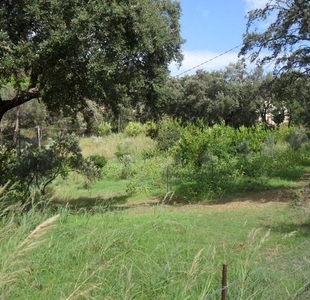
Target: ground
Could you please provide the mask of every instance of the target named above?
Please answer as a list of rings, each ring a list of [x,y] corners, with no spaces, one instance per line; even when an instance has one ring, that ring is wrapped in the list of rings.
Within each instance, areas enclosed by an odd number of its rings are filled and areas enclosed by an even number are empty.
[[[291,190],[286,189],[284,190],[267,190],[252,194],[224,198],[214,201],[208,201],[197,204],[171,204],[163,203],[157,199],[135,202],[128,204],[117,205],[118,208],[122,209],[127,209],[127,212],[139,214],[140,213],[146,213],[151,212],[154,208],[154,206],[160,206],[164,208],[168,211],[192,212],[204,210],[213,211],[222,211],[236,209],[243,207],[252,208],[257,210],[265,208],[267,206],[284,206],[290,204],[294,205],[294,198],[296,198],[296,192]]]

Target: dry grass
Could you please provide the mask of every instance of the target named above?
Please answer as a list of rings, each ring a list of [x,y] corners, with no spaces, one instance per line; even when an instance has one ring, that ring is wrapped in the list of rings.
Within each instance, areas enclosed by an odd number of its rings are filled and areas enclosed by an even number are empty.
[[[104,155],[107,159],[111,160],[115,159],[115,154],[118,149],[118,145],[121,145],[127,149],[131,155],[135,155],[145,150],[148,150],[154,148],[154,141],[148,137],[142,134],[136,137],[126,137],[122,134],[117,134],[104,137],[90,137],[84,138],[80,140],[80,145],[82,149],[83,156],[98,155]]]

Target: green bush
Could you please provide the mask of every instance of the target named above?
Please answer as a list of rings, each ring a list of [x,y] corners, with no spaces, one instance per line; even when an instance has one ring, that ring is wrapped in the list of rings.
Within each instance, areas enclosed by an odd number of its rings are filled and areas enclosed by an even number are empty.
[[[171,119],[162,120],[158,127],[158,133],[156,138],[154,139],[157,141],[157,145],[158,149],[162,151],[166,151],[172,147],[179,140],[182,130],[182,128],[180,124],[177,120]]]
[[[121,160],[122,165],[121,174],[121,179],[127,179],[133,175],[133,161],[130,155],[124,155]]]
[[[92,155],[87,158],[91,161],[92,161],[92,162],[95,166],[95,167],[99,169],[103,169],[106,165],[107,164],[107,160],[104,156],[100,155]]]
[[[134,137],[138,135],[143,132],[144,132],[144,128],[142,124],[138,122],[129,122],[125,128],[123,132],[125,136],[130,137]]]
[[[288,143],[292,150],[296,151],[300,149],[309,141],[308,137],[306,133],[300,130],[294,132],[292,132],[287,135],[285,140]]]
[[[127,140],[124,141],[124,142],[117,144],[117,152],[116,150],[115,155],[119,161],[122,161],[123,156],[127,155],[131,155],[130,154],[129,144]]]
[[[98,136],[106,136],[110,134],[111,134],[112,128],[111,124],[106,122],[102,123],[101,123],[94,128],[94,133]]]
[[[150,121],[145,124],[145,128],[146,136],[150,137],[152,139],[156,139],[158,135],[158,125],[154,122],[153,122]]]
[[[0,213],[9,206],[18,202],[26,202],[30,196],[30,192],[24,179],[19,177],[14,171],[19,160],[17,151],[12,147],[7,145],[0,147],[0,190],[1,198]]]
[[[222,124],[211,127],[202,128],[192,125],[188,125],[182,132],[178,141],[170,151],[173,155],[175,160],[174,164],[176,183],[178,187],[178,192],[185,195],[189,198],[210,197],[222,195],[228,187],[233,187],[236,182],[250,182],[265,183],[266,178],[279,174],[284,174],[288,169],[291,172],[306,160],[307,155],[301,155],[307,151],[299,152],[293,151],[282,143],[277,142],[286,135],[280,129],[275,131],[265,130],[259,126],[251,128],[245,128],[233,129]],[[299,145],[307,140],[302,136],[290,134],[289,137],[292,141],[292,145]]]

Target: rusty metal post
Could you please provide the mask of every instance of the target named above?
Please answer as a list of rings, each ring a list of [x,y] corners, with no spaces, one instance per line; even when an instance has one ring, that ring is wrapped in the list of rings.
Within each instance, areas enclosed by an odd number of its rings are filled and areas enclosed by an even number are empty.
[[[226,300],[227,290],[227,264],[223,264],[222,275],[222,293],[221,300]]]

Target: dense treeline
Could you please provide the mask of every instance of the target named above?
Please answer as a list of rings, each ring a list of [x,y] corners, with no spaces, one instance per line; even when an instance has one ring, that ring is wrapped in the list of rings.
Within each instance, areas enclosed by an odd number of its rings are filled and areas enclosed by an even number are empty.
[[[193,75],[189,75],[179,78],[168,78],[160,93],[159,99],[156,103],[156,113],[149,115],[149,109],[140,103],[134,106],[120,109],[117,114],[105,107],[100,106],[93,101],[87,99],[85,108],[72,117],[66,117],[61,114],[53,114],[48,112],[43,104],[35,101],[26,104],[20,107],[19,114],[21,126],[26,127],[42,126],[46,125],[63,129],[70,128],[84,134],[93,134],[98,135],[110,133],[103,128],[108,124],[114,132],[124,129],[129,121],[139,121],[143,123],[149,121],[158,121],[168,116],[180,120],[182,124],[202,122],[207,126],[212,126],[216,124],[223,124],[237,128],[244,126],[249,127],[261,122],[267,125],[276,127],[285,121],[290,125],[307,125],[310,121],[307,97],[310,91],[310,82],[308,77],[295,72],[289,73],[276,78],[269,73],[265,74],[260,67],[249,71],[242,63],[231,64],[224,70],[210,72],[199,70]],[[16,110],[11,110],[5,117],[2,123],[3,129],[12,130],[16,117]],[[2,94],[10,94],[10,87],[2,90]]]

